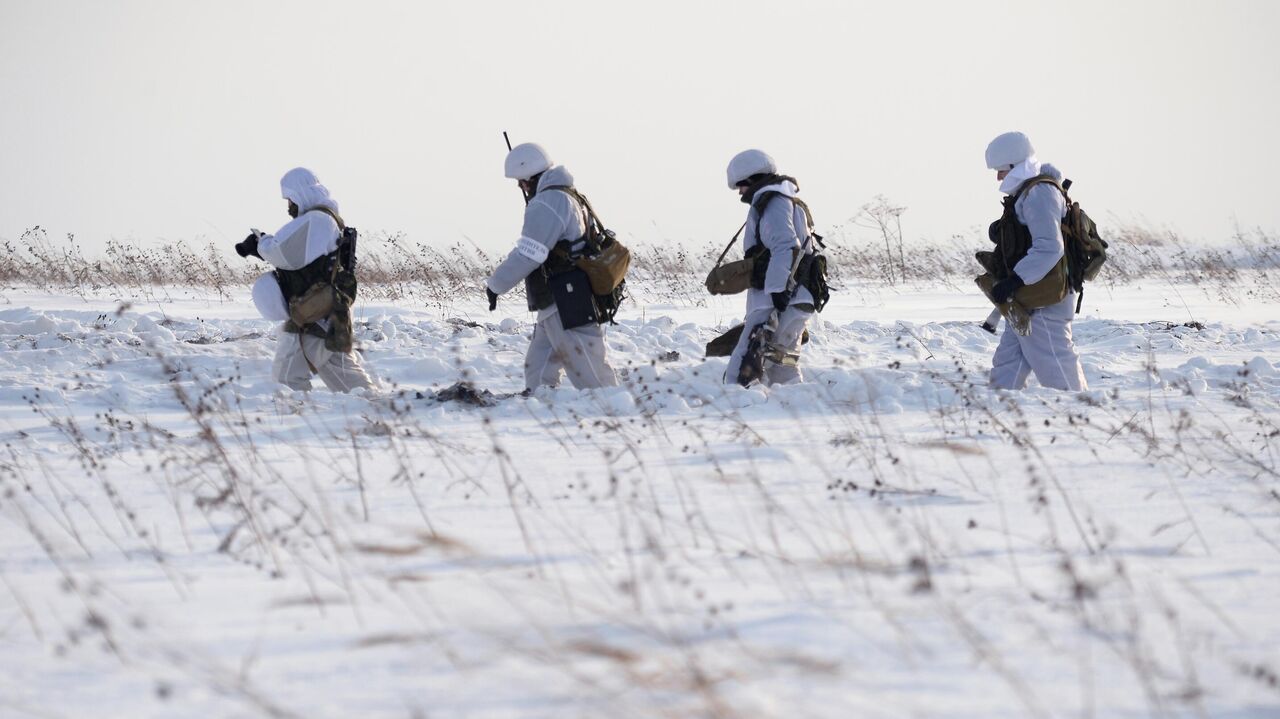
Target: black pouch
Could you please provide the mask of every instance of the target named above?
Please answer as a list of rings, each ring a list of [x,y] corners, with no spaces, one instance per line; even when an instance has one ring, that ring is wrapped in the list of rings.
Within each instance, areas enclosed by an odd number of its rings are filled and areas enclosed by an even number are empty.
[[[606,323],[615,324],[615,317],[621,304],[627,297],[625,279],[615,287],[609,294],[595,295],[595,302],[598,313],[598,322],[602,324]]]
[[[754,260],[754,264],[752,268],[750,283],[751,288],[759,290],[763,290],[765,285],[768,268],[771,260],[771,252],[762,245],[756,245],[745,253],[745,257]]]
[[[600,314],[588,275],[580,269],[575,269],[547,278],[563,328],[567,330],[586,325],[600,323]]]
[[[824,255],[817,254],[803,256],[796,274],[797,281],[807,288],[814,300],[814,309],[820,313],[830,299],[830,290],[827,281],[827,261]]]

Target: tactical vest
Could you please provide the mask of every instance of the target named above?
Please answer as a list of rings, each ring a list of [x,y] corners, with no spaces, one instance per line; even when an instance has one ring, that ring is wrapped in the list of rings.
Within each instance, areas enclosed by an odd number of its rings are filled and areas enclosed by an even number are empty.
[[[1012,194],[1002,199],[1003,209],[1002,217],[989,228],[990,238],[996,245],[1003,273],[999,280],[1012,275],[1014,266],[1029,254],[1033,241],[1030,229],[1017,218],[1016,203],[1033,187],[1040,184],[1049,184],[1062,192],[1061,185],[1050,175],[1040,175],[1026,181]]]
[[[813,219],[809,206],[798,197],[792,197],[777,191],[769,191],[754,200],[752,206],[756,211],[756,224],[754,228],[755,243],[745,254],[745,258],[754,259],[750,286],[758,290],[764,289],[769,264],[771,260],[771,251],[765,247],[760,238],[760,225],[765,210],[772,199],[776,196],[785,198],[803,210],[806,218],[806,231],[820,250],[826,248],[822,236],[813,231]],[[816,250],[804,254],[794,269],[793,276],[797,285],[806,287],[814,299],[815,311],[821,311],[829,299],[830,291],[827,281],[827,259]]]
[[[525,278],[525,289],[530,311],[538,311],[551,307],[554,303],[554,297],[548,284],[548,278],[574,269],[572,247],[584,243],[590,230],[588,218],[584,223],[584,235],[575,241],[563,240],[558,241],[542,264]],[[578,202],[579,206],[585,206],[585,202],[574,189],[566,186],[544,187],[541,192],[560,190]]]
[[[311,335],[324,339],[326,348],[333,352],[349,352],[353,349],[354,333],[351,310],[356,297],[358,285],[355,273],[357,231],[347,226],[338,214],[326,207],[315,207],[306,212],[318,211],[329,215],[336,223],[340,232],[337,249],[296,270],[275,269],[274,274],[292,318],[283,326],[286,332]],[[330,323],[326,331],[312,320],[296,319],[300,314],[310,317],[319,314]],[[304,351],[303,356],[313,373],[316,371]]]
[[[286,303],[301,295],[318,282],[330,282],[333,264],[337,259],[338,251],[320,257],[303,267],[295,270],[275,269],[274,273]],[[339,228],[341,241],[346,228],[344,222],[339,215],[326,207],[315,207],[303,213],[316,211],[323,212],[334,219]]]
[[[1053,176],[1041,175],[1025,181],[1016,192],[1002,199],[1004,210],[1000,219],[993,223],[989,229],[990,238],[997,246],[988,272],[998,280],[1013,276],[1015,267],[1029,252],[1033,243],[1033,238],[1029,227],[1017,219],[1016,204],[1032,187],[1042,184],[1052,185],[1066,198],[1065,189]],[[1081,292],[1079,287],[1073,287],[1070,274],[1071,253],[1065,227],[1060,218],[1059,225],[1063,233],[1064,253],[1055,265],[1038,281],[1019,289],[1015,295],[1024,306],[1030,309],[1050,306],[1062,300],[1071,291]]]

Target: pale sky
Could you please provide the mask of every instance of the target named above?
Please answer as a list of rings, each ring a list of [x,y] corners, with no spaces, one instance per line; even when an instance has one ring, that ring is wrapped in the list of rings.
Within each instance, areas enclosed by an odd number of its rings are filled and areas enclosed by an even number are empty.
[[[829,2],[368,2],[0,0],[0,239],[16,240],[27,226],[41,225],[59,237],[72,232],[91,251],[111,238],[150,244],[178,240],[234,243],[253,226],[272,231],[286,220],[277,181],[288,168],[305,164],[329,186],[350,223],[364,230],[404,231],[412,242],[443,244],[470,240],[489,250],[507,248],[518,236],[522,205],[513,183],[502,177],[504,128],[515,142],[538,141],[572,172],[607,224],[637,241],[696,244],[729,238],[745,210],[725,184],[724,169],[731,155],[750,146],[767,150],[799,183],[822,229],[845,221],[877,193],[909,207],[902,220],[907,237],[940,239],[984,225],[999,213],[997,184],[982,160],[989,139],[1012,128],[1028,133],[1042,158],[1076,181],[1073,195],[1105,226],[1112,216],[1176,230],[1191,239],[1226,240],[1234,223],[1280,231],[1275,167],[1280,164],[1280,3],[1269,0]]]

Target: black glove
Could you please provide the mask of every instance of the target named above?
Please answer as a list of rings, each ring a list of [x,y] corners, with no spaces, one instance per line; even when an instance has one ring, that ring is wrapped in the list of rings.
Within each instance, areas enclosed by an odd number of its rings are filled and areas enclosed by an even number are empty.
[[[771,294],[773,305],[780,315],[785,312],[790,303],[791,298],[791,294],[787,292],[776,292]]]
[[[485,290],[489,305],[489,311],[495,311],[497,306],[499,296],[486,286]]]
[[[1024,281],[1015,273],[1009,277],[999,281],[994,284],[991,291],[992,297],[997,304],[1002,304],[1008,301],[1013,295],[1015,291],[1024,286]]]
[[[251,255],[263,260],[258,250],[259,239],[257,233],[251,233],[245,240],[235,245],[236,252],[242,257],[246,258]]]

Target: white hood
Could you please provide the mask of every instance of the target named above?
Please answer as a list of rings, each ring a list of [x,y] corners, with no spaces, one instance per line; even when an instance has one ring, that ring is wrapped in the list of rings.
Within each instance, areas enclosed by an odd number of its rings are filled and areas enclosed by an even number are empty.
[[[1041,171],[1041,164],[1034,154],[1016,165],[1006,176],[999,186],[1000,191],[1007,195],[1012,194],[1027,180],[1039,175]]]
[[[340,214],[337,202],[332,199],[328,190],[313,172],[303,167],[297,167],[287,172],[281,180],[282,197],[291,201],[298,206],[300,213],[319,207],[325,207],[331,210],[336,214]]]
[[[1035,172],[1024,178],[1019,175],[1019,178],[1011,188],[1006,189],[1007,184],[1014,176],[1012,171],[1001,184],[1001,191],[1007,194],[1012,194],[1016,192],[1026,180],[1042,175],[1046,175],[1051,177],[1061,183],[1064,175],[1053,165],[1049,163],[1038,163],[1037,161]],[[1021,168],[1021,166],[1015,168],[1015,172]]]
[[[767,192],[776,192],[790,198],[795,198],[798,194],[798,188],[794,183],[789,180],[784,180],[781,182],[762,187],[755,192],[752,197],[752,203],[758,197]]]
[[[574,184],[574,179],[571,173],[562,165],[554,165],[543,172],[539,180],[537,190],[539,192],[547,187],[558,186],[567,186],[572,187]]]
[[[341,231],[336,221],[326,213],[310,211],[324,207],[337,215],[339,205],[331,198],[327,189],[310,170],[301,167],[290,170],[281,180],[282,196],[298,206],[298,215],[273,235],[264,235],[259,238],[258,250],[262,258],[279,269],[290,270],[300,269],[320,257],[336,250]]]

